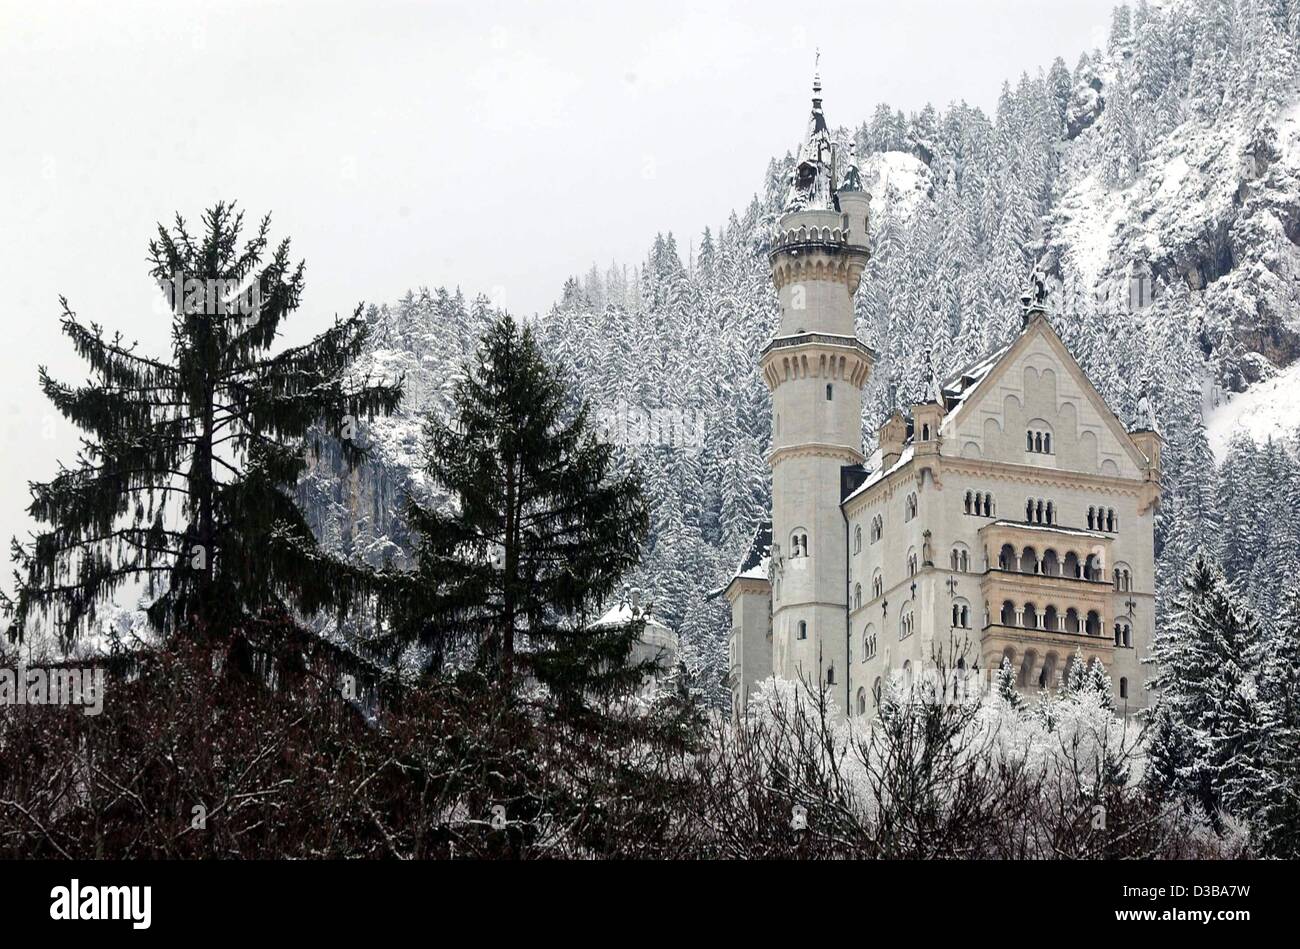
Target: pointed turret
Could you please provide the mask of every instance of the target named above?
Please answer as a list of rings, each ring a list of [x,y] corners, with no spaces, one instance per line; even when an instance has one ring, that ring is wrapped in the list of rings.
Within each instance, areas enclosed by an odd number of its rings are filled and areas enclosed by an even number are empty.
[[[785,206],[785,212],[804,210],[834,210],[834,149],[822,106],[820,73],[816,71],[813,82],[812,104],[807,133],[799,149]]]

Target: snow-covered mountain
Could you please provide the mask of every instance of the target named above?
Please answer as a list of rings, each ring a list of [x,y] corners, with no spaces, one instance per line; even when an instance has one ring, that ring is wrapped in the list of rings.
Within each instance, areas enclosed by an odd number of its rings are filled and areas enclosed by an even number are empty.
[[[905,116],[883,104],[864,122],[828,109],[842,144],[854,138],[872,200],[874,254],[856,300],[860,334],[881,354],[864,402],[864,438],[895,403],[906,404],[923,394],[931,364],[941,376],[1000,344],[1019,326],[1019,295],[1033,266],[1049,274],[1058,329],[1122,420],[1132,420],[1139,398],[1150,397],[1165,433],[1167,489],[1159,530],[1162,590],[1173,589],[1193,548],[1215,539],[1226,479],[1215,471],[1205,420],[1221,454],[1239,419],[1256,438],[1290,435],[1297,423],[1300,258],[1300,3],[1295,0],[1172,0],[1117,7],[1106,49],[1086,51],[1072,69],[1060,60],[1004,86],[993,117],[959,102]],[[691,243],[698,249],[685,260],[673,235],[657,236],[644,262],[575,276],[537,330],[555,359],[572,368],[579,389],[616,434],[685,431],[693,437],[627,438],[625,459],[640,463],[653,507],[653,528],[637,583],[655,599],[657,613],[681,632],[683,653],[705,691],[715,691],[723,667],[728,614],[703,594],[725,578],[768,505],[768,401],[757,372],[758,351],[774,329],[777,311],[766,263],[767,236],[780,211],[793,158],[771,160],[752,203]],[[376,331],[374,365],[406,374],[408,393],[404,413],[372,426],[376,463],[343,481],[328,454],[303,488],[317,526],[332,547],[377,562],[402,554],[401,496],[428,490],[416,469],[422,412],[446,410],[449,383],[493,311],[488,303],[425,290],[370,312]]]

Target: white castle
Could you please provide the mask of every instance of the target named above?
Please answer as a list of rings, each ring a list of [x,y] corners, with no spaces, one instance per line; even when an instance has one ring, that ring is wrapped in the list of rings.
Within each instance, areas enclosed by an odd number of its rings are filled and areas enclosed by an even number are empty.
[[[1127,432],[1048,323],[1043,282],[1025,296],[1025,324],[1017,339],[950,378],[904,416],[896,411],[879,428],[876,454],[863,456],[861,391],[873,370],[876,354],[855,335],[853,299],[868,258],[868,196],[852,157],[841,165],[821,108],[820,81],[814,80],[810,129],[798,155],[786,211],[773,238],[769,260],[782,311],[779,330],[761,352],[760,371],[772,394],[772,513],[724,591],[733,611],[729,676],[735,710],[742,710],[757,682],[771,676],[825,685],[843,714],[869,715],[888,676],[941,668],[953,675],[988,674],[1009,658],[1023,690],[1055,689],[1077,657],[1100,660],[1113,680],[1116,709],[1129,712],[1146,706],[1141,667],[1154,623],[1154,514],[1160,498],[1161,438],[1153,425]]]

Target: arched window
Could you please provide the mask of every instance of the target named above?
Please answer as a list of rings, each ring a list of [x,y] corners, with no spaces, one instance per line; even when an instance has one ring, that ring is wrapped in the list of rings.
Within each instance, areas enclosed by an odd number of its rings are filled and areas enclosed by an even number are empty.
[[[968,515],[972,514],[973,502],[973,492],[967,489],[964,499],[964,512]]]
[[[1023,614],[1022,625],[1028,629],[1034,629],[1038,628],[1038,615],[1036,606],[1032,603],[1026,603],[1023,609]]]
[[[910,607],[900,613],[899,640],[904,639],[912,635],[914,631],[914,614]]]
[[[964,600],[959,599],[954,602],[951,609],[952,627],[959,629],[970,629],[970,611],[969,604]]]
[[[799,640],[807,640],[807,622],[802,620],[798,622],[798,629],[797,636]]]
[[[1057,657],[1054,652],[1049,652],[1044,660],[1042,671],[1039,678],[1039,684],[1040,688],[1051,688],[1055,686],[1056,678]]]
[[[930,429],[928,423],[922,424],[922,434],[921,441],[930,441]]]
[[[833,401],[833,386],[830,384],[826,384],[826,401]]]
[[[1054,605],[1049,605],[1045,610],[1043,616],[1043,628],[1050,631],[1060,631],[1060,618],[1057,609]]]
[[[855,526],[854,539],[854,554],[861,553],[863,545],[862,531],[860,525]]]
[[[905,521],[909,521],[917,516],[918,506],[917,495],[913,493],[908,495],[905,501]]]
[[[835,685],[835,673],[834,666],[832,665],[827,668],[826,685]]]
[[[861,716],[865,715],[867,708],[867,700],[865,687],[860,687],[857,692],[856,698],[857,714]]]
[[[1041,570],[1042,574],[1048,576],[1060,576],[1061,572],[1061,568],[1058,556],[1054,549],[1049,548],[1044,552],[1042,561]]]
[[[1121,677],[1119,681],[1119,695],[1121,699],[1128,699],[1128,681],[1126,677]]]
[[[875,657],[877,645],[875,627],[871,624],[867,624],[864,631],[863,638],[863,657],[864,661]]]
[[[878,599],[883,593],[883,578],[880,571],[876,569],[872,579],[872,599]]]
[[[863,594],[862,585],[860,583],[855,584],[854,597],[854,610],[862,608]]]
[[[883,534],[883,515],[877,515],[872,519],[869,534],[869,541],[873,544],[879,541]]]
[[[1012,601],[1008,600],[1003,602],[1000,613],[999,621],[1002,626],[1012,626],[1016,625],[1015,606]]]
[[[1089,611],[1087,614],[1085,631],[1088,636],[1098,636],[1102,635],[1101,617],[1097,611]]]
[[[1004,544],[999,552],[998,568],[1003,571],[1013,571],[1017,569],[1018,563],[1018,557],[1015,548],[1010,544]]]
[[[799,558],[808,556],[808,536],[805,530],[801,528],[797,528],[791,535],[790,548],[791,552],[790,554],[791,558]]]
[[[1050,427],[1043,419],[1035,419],[1030,421],[1026,436],[1026,450],[1031,453],[1046,454],[1052,454],[1052,436]]]
[[[907,571],[909,577],[915,577],[918,570],[918,562],[916,553],[913,551],[908,553],[907,562]]]

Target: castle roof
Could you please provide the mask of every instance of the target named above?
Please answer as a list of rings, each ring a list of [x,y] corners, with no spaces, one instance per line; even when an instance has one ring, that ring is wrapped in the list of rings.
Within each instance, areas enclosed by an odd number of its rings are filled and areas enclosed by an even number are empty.
[[[788,212],[803,210],[834,210],[834,173],[833,144],[822,106],[820,75],[816,73],[813,84],[812,106],[806,135],[799,149],[784,210]]]
[[[712,599],[723,593],[735,580],[746,579],[768,580],[772,543],[772,524],[770,520],[760,523],[756,529],[749,546],[738,562],[731,578],[726,585],[711,591],[706,595],[706,599]]]

